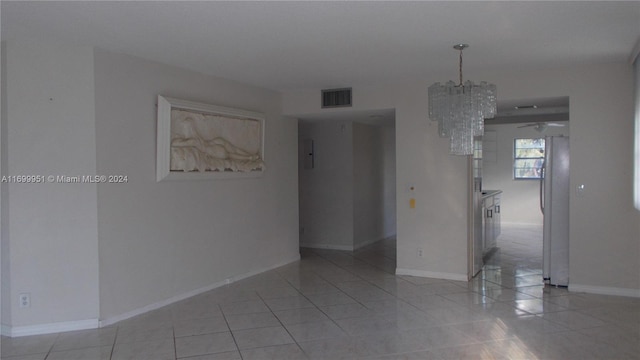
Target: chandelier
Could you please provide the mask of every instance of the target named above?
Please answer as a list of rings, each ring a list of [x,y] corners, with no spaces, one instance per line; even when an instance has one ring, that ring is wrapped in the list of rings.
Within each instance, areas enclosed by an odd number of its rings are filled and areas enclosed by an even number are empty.
[[[456,44],[453,48],[459,51],[459,78],[460,82],[457,86],[453,81],[449,81],[443,85],[437,82],[428,88],[428,96],[429,118],[433,121],[438,121],[438,130],[440,137],[450,137],[450,153],[454,155],[472,155],[474,150],[474,136],[482,136],[484,132],[484,118],[494,118],[496,111],[496,97],[497,91],[496,86],[483,81],[477,85],[470,81],[463,82],[462,71],[462,51],[470,45],[464,44]]]

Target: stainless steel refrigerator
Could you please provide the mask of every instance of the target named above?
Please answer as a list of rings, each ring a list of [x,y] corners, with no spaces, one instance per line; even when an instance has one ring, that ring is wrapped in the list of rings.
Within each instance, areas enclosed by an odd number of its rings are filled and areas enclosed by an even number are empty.
[[[543,277],[546,283],[558,286],[568,286],[569,282],[569,196],[570,192],[569,171],[569,138],[561,136],[546,136],[545,141],[545,156],[540,187],[540,202],[544,220],[543,235]]]

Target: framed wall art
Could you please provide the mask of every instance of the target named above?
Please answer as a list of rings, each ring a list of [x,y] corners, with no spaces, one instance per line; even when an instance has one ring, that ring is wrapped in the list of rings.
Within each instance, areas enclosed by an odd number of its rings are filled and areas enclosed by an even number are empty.
[[[264,154],[264,116],[260,113],[166,97],[158,95],[157,131],[157,181],[174,180],[197,180],[235,178],[258,177],[265,171]]]

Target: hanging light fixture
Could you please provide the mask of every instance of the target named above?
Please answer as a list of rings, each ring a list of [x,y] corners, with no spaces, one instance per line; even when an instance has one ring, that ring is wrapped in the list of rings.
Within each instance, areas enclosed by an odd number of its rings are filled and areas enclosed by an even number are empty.
[[[478,86],[469,80],[463,83],[462,70],[462,51],[470,45],[464,44],[457,44],[452,47],[459,51],[459,78],[460,82],[457,86],[453,81],[449,81],[443,85],[438,82],[428,87],[429,117],[432,121],[438,121],[438,129],[440,137],[450,137],[450,153],[456,155],[473,155],[474,136],[482,136],[484,132],[484,118],[494,118],[496,111],[496,99],[497,91],[496,86],[483,81]]]

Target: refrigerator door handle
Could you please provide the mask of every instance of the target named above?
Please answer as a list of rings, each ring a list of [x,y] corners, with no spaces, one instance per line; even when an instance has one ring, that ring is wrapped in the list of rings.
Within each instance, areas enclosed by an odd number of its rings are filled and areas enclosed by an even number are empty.
[[[545,160],[543,160],[540,171],[540,185],[539,189],[540,189],[539,193],[539,197],[540,209],[543,215],[544,215],[544,187],[545,167],[546,164]]]

